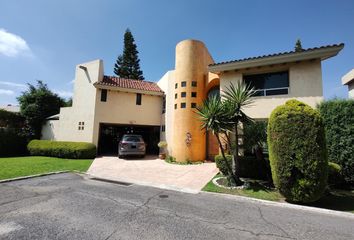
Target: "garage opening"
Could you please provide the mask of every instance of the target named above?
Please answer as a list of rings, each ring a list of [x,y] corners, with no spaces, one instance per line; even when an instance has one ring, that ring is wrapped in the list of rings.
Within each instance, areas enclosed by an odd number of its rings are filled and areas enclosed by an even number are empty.
[[[147,144],[146,149],[146,154],[155,155],[159,154],[159,149],[157,145],[160,139],[160,126],[153,126],[131,125],[127,125],[111,124],[101,123],[100,126],[98,148],[98,153],[101,155],[118,155],[118,144],[124,134],[138,134],[142,136],[146,144]]]

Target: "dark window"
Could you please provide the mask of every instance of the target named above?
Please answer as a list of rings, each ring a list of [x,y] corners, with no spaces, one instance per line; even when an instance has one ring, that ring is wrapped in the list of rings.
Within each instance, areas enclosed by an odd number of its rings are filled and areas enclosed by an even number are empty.
[[[197,87],[197,82],[196,81],[192,81],[191,84],[192,87]]]
[[[208,99],[209,98],[214,96],[218,98],[220,97],[220,90],[219,86],[218,86],[211,88],[207,94]]]
[[[186,108],[186,103],[181,103],[181,108]]]
[[[161,132],[165,132],[165,125],[162,125],[161,128]]]
[[[162,112],[163,113],[165,113],[166,109],[166,98],[164,95],[163,99]]]
[[[175,89],[179,88],[178,87],[178,83],[175,83]]]
[[[186,92],[181,92],[181,97],[184,98],[186,97]]]
[[[182,81],[184,82],[181,82],[181,87],[186,87],[186,81]]]
[[[289,86],[289,75],[287,71],[283,72],[269,73],[264,74],[260,74],[244,76],[244,80],[246,84],[251,86],[252,87],[256,90],[255,96],[262,96],[275,95],[288,94]]]
[[[174,109],[177,109],[177,104],[174,104]]]
[[[191,108],[196,108],[197,104],[195,103],[191,103]]]
[[[101,92],[101,102],[106,102],[107,100],[107,90],[106,89],[102,89]]]
[[[197,92],[193,92],[192,91],[191,96],[195,98],[196,96],[197,98]]]
[[[138,93],[136,95],[136,105],[141,105],[142,99],[142,94]]]
[[[178,95],[179,94],[175,93],[175,99],[177,99]]]

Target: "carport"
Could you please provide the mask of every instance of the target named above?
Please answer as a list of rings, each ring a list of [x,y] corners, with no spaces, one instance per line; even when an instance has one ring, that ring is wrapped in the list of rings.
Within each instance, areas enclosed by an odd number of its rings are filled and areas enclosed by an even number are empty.
[[[101,155],[118,155],[118,144],[124,134],[138,134],[142,136],[147,145],[146,148],[146,154],[159,154],[159,149],[157,145],[159,141],[160,130],[160,126],[131,125],[117,124],[100,123],[99,137],[98,146],[98,153]]]

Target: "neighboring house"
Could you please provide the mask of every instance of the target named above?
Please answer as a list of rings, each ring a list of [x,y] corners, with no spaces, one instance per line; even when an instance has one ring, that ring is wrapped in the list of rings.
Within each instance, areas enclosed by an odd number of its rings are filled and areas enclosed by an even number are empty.
[[[230,84],[239,81],[244,81],[252,86],[257,90],[257,94],[254,98],[254,104],[245,110],[251,117],[260,120],[267,119],[274,108],[293,98],[298,99],[314,107],[323,99],[321,61],[337,55],[344,46],[343,44],[307,49],[300,52],[288,52],[218,63],[215,63],[204,44],[195,40],[186,40],[177,44],[176,48],[175,69],[167,72],[157,83],[153,82],[123,79],[116,77],[104,76],[102,60],[98,60],[78,65],[76,69],[73,103],[72,107],[61,108],[58,120],[50,119],[43,128],[43,139],[48,139],[91,142],[97,145],[100,154],[117,153],[118,141],[124,133],[142,134],[148,145],[148,153],[158,153],[157,144],[159,140],[166,140],[168,144],[168,153],[179,161],[191,160],[196,161],[211,158],[218,153],[218,146],[213,136],[200,129],[201,124],[195,112],[196,106],[201,105],[208,96],[218,94]]]
[[[354,98],[354,69],[353,69],[350,71],[342,77],[342,83],[343,85],[347,85],[348,87],[348,97],[350,98]]]
[[[1,109],[11,112],[16,112],[16,113],[20,112],[20,107],[16,105],[8,104],[9,105],[1,106],[0,105],[0,109]]]

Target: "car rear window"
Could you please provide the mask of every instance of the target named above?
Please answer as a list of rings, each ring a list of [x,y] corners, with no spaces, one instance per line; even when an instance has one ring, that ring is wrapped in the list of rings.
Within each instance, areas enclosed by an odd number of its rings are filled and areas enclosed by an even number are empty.
[[[137,136],[124,136],[123,139],[123,141],[132,142],[139,142],[141,141],[141,137]]]

